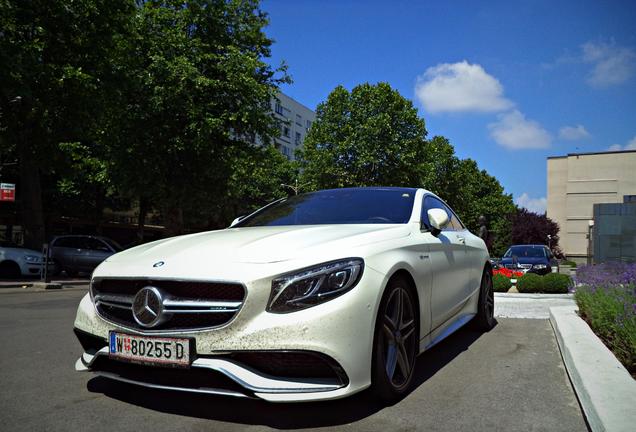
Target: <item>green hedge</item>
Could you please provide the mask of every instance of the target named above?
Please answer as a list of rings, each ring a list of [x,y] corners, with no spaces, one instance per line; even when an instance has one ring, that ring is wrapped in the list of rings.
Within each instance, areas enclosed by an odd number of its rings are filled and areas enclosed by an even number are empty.
[[[497,274],[493,275],[493,290],[496,292],[508,292],[512,284],[509,278],[501,274]]]
[[[571,267],[576,268],[577,266],[576,262],[568,260],[564,260],[559,263],[562,265],[566,265]]]
[[[541,292],[542,286],[542,276],[532,273],[527,273],[517,279],[516,285],[517,289],[520,293],[532,293]]]
[[[570,276],[562,274],[552,273],[542,276],[532,273],[527,273],[518,279],[517,280],[517,290],[521,293],[567,293],[573,283]]]
[[[569,275],[554,273],[549,273],[543,277],[543,292],[548,293],[568,293],[569,288],[571,287],[573,283],[571,278]]]

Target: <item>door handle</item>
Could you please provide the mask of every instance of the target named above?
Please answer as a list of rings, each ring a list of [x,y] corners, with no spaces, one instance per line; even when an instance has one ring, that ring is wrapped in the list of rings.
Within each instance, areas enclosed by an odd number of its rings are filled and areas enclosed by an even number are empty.
[[[465,244],[465,238],[460,236],[457,236],[458,241],[463,244]]]

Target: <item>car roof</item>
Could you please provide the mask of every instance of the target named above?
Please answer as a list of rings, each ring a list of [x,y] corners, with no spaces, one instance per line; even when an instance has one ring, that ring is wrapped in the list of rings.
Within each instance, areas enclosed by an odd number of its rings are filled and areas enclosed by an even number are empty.
[[[547,245],[539,244],[518,244],[516,245],[512,245],[509,247],[526,247],[541,248],[545,248],[549,247]]]
[[[357,190],[376,190],[381,191],[379,190],[385,191],[390,190],[402,192],[407,192],[412,193],[416,192],[419,188],[408,187],[378,186],[371,186],[369,187],[354,187],[340,188],[324,189],[315,191],[307,192],[308,193],[317,192],[336,191],[336,190],[340,191],[344,191],[348,190],[352,191]]]

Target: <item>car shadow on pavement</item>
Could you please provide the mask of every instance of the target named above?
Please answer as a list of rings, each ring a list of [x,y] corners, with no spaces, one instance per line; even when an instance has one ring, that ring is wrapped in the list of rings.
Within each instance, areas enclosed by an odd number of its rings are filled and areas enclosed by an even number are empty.
[[[278,404],[257,400],[178,392],[174,391],[151,389],[123,383],[100,377],[94,377],[87,382],[87,389],[93,393],[101,393],[108,397],[151,410],[191,417],[249,425],[264,425],[279,429],[299,429],[343,425],[363,419],[387,407],[387,405],[375,400],[369,391],[364,391],[347,398],[331,401],[304,403],[292,403]],[[483,334],[464,327],[439,344],[418,357],[413,386],[410,391],[403,399],[407,399],[411,393],[473,344]]]

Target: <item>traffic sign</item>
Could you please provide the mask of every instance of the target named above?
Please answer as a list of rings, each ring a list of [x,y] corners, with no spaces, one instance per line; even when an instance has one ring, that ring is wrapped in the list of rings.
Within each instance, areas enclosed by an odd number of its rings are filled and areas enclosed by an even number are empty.
[[[15,184],[7,183],[0,183],[0,201],[15,201]]]

